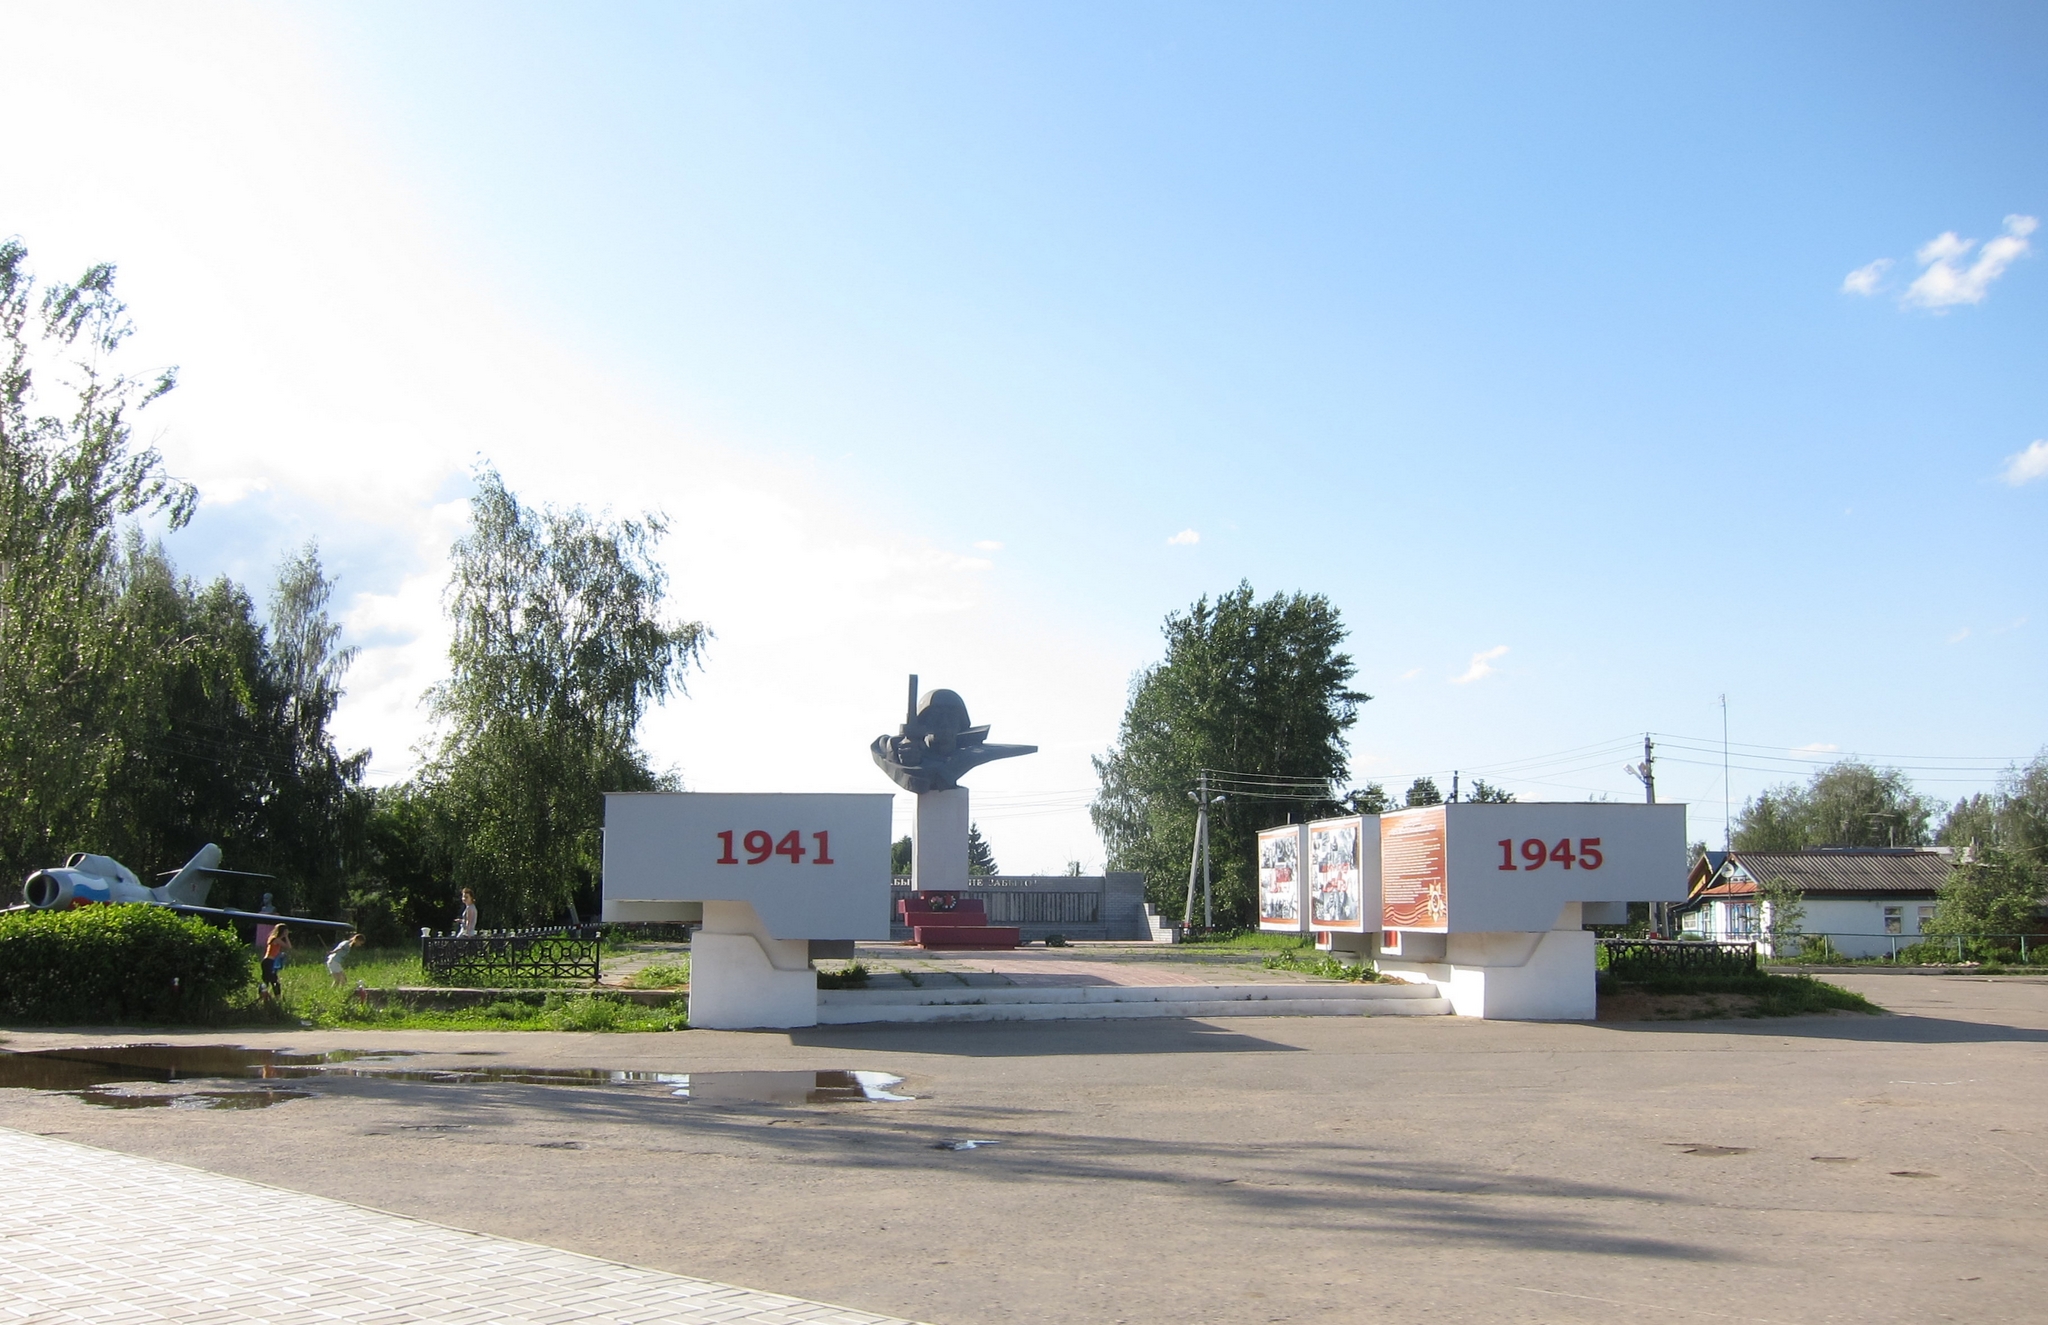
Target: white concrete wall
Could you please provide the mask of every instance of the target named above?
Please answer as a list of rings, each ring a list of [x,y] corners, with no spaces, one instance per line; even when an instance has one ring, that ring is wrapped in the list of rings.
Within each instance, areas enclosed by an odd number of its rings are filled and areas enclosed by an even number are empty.
[[[810,964],[808,940],[781,940],[771,937],[752,905],[742,902],[705,902],[704,925],[692,938],[688,1013],[691,1027],[710,1029],[794,1028],[816,1026],[818,1005],[817,974]]]
[[[1376,965],[1383,974],[1414,982],[1434,984],[1459,1015],[1488,1019],[1527,1020],[1592,1020],[1596,1017],[1595,935],[1579,927],[1580,907],[1572,903],[1557,920],[1560,927],[1549,931],[1452,934],[1444,937],[1443,961],[1404,960],[1382,956]]]

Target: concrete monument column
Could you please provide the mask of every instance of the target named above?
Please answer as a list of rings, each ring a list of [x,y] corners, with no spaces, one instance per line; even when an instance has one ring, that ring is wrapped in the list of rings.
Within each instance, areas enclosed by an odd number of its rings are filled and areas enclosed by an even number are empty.
[[[916,892],[959,890],[968,886],[969,791],[962,786],[949,789],[925,791],[917,797],[913,836],[912,887]]]
[[[1036,752],[1036,746],[990,744],[987,725],[973,726],[963,700],[954,691],[938,689],[919,697],[917,675],[909,678],[907,718],[897,734],[877,737],[870,749],[877,766],[898,786],[918,796],[913,835],[912,887],[917,892],[960,890],[968,885],[969,792],[958,782],[969,770],[991,761]]]

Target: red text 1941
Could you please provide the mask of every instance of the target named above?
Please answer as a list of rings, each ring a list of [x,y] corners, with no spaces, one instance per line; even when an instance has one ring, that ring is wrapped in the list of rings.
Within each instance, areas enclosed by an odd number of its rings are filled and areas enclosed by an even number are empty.
[[[811,864],[829,866],[836,863],[830,854],[829,832],[820,831],[807,834],[815,843],[814,849],[804,846],[804,834],[798,830],[791,830],[778,837],[768,831],[756,829],[740,835],[734,830],[721,831],[715,835],[720,841],[723,849],[715,864],[734,865],[743,863],[735,851],[735,838],[739,837],[739,847],[748,853],[744,863],[752,866],[766,863],[776,856],[782,856],[792,864],[802,863],[808,855]]]

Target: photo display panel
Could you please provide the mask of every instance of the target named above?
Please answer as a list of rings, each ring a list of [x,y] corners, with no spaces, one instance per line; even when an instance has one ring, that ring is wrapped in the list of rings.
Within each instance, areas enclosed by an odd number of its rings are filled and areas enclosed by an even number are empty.
[[[889,934],[891,794],[611,793],[606,796],[602,894],[609,901],[749,902],[776,939],[886,938]]]
[[[1263,830],[1258,836],[1260,929],[1299,932],[1305,930],[1303,901],[1305,886],[1303,862],[1303,839],[1306,831],[1299,824]]]
[[[1312,929],[1363,932],[1367,926],[1368,887],[1365,830],[1367,820],[1357,816],[1313,822],[1307,825],[1309,873],[1309,920]],[[1370,844],[1376,862],[1378,843]]]
[[[1447,828],[1445,807],[1435,806],[1387,814],[1380,817],[1381,889],[1380,929],[1448,932],[1449,904],[1447,881]]]

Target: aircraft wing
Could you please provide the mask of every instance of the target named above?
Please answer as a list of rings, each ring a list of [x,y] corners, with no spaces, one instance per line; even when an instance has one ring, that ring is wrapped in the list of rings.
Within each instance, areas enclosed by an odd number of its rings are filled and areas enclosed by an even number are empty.
[[[272,879],[278,877],[272,874],[207,867],[186,867],[191,873],[218,876]],[[167,879],[175,877],[186,870],[172,870],[158,873],[157,877]]]
[[[282,924],[295,927],[303,926],[318,927],[352,931],[356,928],[351,922],[323,920],[295,916],[178,904],[165,904],[166,908],[177,913],[265,924]]]

